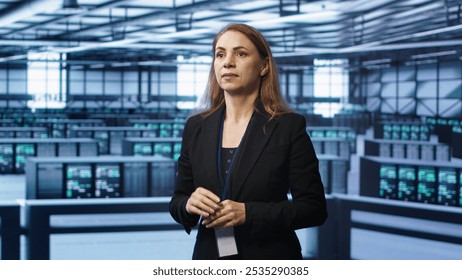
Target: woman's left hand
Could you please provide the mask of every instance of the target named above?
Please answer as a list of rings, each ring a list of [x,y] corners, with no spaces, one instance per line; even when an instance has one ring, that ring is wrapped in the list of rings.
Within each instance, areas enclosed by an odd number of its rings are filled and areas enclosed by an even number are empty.
[[[202,224],[209,228],[214,228],[231,227],[241,225],[245,223],[246,217],[245,208],[245,204],[237,202],[230,200],[224,200],[218,204],[219,208],[215,211],[216,212],[205,219],[203,219]]]

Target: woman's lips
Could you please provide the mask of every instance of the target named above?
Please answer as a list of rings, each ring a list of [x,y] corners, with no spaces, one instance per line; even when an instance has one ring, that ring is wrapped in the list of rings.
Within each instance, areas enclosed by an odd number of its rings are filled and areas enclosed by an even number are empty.
[[[223,78],[232,77],[237,77],[238,75],[231,73],[226,73],[222,75]]]

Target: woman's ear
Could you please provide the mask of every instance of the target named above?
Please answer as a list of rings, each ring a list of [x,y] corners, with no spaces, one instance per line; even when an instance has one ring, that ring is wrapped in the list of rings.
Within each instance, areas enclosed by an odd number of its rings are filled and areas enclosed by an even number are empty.
[[[266,59],[264,64],[260,73],[260,76],[263,77],[268,73],[268,59]]]
[[[266,65],[262,70],[260,74],[261,77],[264,77],[268,72],[268,68]]]

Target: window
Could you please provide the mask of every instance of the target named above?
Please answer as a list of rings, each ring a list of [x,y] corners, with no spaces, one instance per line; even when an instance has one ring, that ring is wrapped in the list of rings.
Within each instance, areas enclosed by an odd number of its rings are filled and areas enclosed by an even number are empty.
[[[186,60],[180,55],[177,60],[179,62],[178,67],[178,82],[177,86],[178,90],[178,96],[196,96],[196,102],[178,102],[177,107],[183,109],[191,109],[197,107],[202,99],[204,94],[208,79],[209,72],[211,65],[212,61],[212,57],[208,56],[199,57],[193,58]]]
[[[314,97],[329,98],[340,98],[341,100],[345,99],[348,95],[349,82],[348,71],[345,66],[348,66],[348,60],[344,59],[327,60],[315,59],[314,62]],[[337,103],[331,102],[314,102],[314,113],[323,115],[325,117],[332,117],[343,108],[342,102]]]
[[[27,82],[27,92],[34,97],[32,101],[28,101],[28,107],[32,109],[41,108],[64,108],[66,105],[66,71],[64,66],[65,54],[46,52],[36,53],[30,52],[28,55],[28,66],[27,73],[28,77]]]

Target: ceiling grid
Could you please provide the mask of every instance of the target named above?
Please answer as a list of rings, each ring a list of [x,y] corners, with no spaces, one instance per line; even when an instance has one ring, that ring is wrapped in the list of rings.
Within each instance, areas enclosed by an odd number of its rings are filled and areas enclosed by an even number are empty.
[[[28,52],[55,52],[66,53],[74,61],[133,61],[134,63],[148,59],[170,62],[178,55],[189,57],[210,55],[213,37],[220,28],[231,22],[247,23],[261,30],[271,44],[275,58],[297,60],[322,56],[347,57],[370,56],[377,57],[392,51],[396,53],[403,52],[406,56],[433,51],[456,50],[455,56],[460,57],[460,47],[462,43],[461,0],[334,0],[314,1],[292,0],[172,0],[158,1],[136,0],[80,0],[76,1],[42,0],[0,0],[0,63],[24,59]]]

